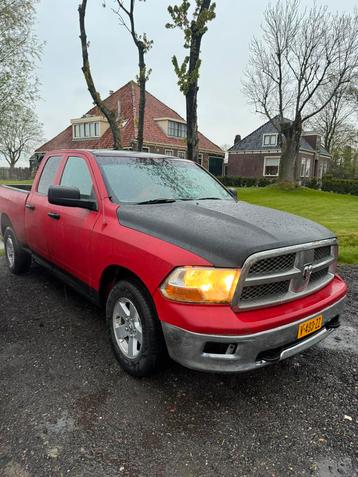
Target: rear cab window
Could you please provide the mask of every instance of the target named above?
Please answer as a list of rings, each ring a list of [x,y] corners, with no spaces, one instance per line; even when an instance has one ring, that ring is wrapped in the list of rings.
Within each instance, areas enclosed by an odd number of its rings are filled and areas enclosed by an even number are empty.
[[[55,178],[61,162],[62,158],[61,156],[52,156],[48,158],[48,159],[42,171],[40,179],[37,188],[37,192],[47,196],[49,187],[54,184]]]

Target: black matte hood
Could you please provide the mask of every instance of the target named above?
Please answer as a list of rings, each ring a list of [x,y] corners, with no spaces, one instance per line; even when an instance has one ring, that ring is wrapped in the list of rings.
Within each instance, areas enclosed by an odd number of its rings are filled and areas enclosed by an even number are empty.
[[[205,259],[217,267],[231,267],[242,266],[247,257],[255,252],[320,240],[334,237],[333,232],[318,224],[306,219],[290,214],[269,208],[252,205],[241,201],[237,202],[229,200],[205,200],[149,205],[122,204],[118,209],[118,216],[120,224],[156,237],[181,247]]]

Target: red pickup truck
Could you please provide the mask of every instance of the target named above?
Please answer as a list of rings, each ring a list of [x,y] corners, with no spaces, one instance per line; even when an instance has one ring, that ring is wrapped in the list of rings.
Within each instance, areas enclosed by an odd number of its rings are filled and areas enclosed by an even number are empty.
[[[212,176],[197,164],[187,160],[150,154],[107,150],[59,150],[47,153],[40,165],[32,187],[4,186],[0,188],[1,233],[4,239],[7,265],[13,273],[26,272],[33,259],[51,269],[56,275],[98,304],[105,307],[110,339],[116,357],[123,368],[132,375],[145,376],[156,370],[167,353],[176,361],[193,369],[222,372],[234,372],[255,369],[284,359],[308,348],[328,336],[338,326],[347,287],[336,273],[337,241],[332,232],[314,222],[279,211],[247,204],[238,200]]]

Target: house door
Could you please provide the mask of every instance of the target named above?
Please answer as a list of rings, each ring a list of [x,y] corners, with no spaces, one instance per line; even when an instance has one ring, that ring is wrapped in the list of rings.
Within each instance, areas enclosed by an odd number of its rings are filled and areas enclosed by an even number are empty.
[[[209,159],[209,172],[215,176],[222,176],[223,174],[223,167],[224,159],[221,157],[210,156]]]

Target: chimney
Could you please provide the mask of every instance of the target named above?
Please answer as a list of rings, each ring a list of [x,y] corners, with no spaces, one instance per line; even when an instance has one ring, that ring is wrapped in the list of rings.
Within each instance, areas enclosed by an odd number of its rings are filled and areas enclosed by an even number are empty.
[[[241,140],[241,135],[237,134],[235,137],[234,141],[234,145],[240,142]]]
[[[109,95],[111,95],[115,92],[113,90],[109,90]]]

